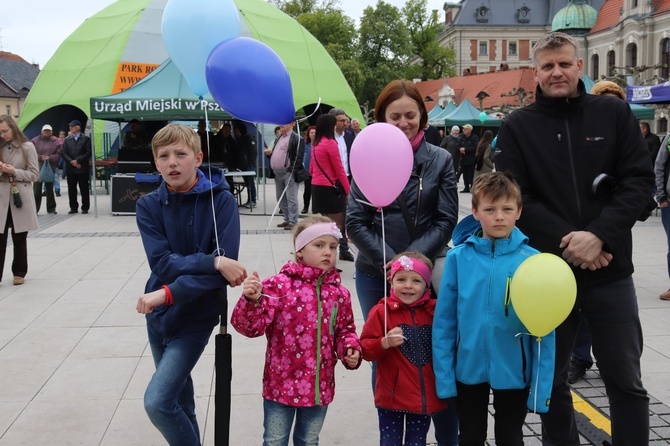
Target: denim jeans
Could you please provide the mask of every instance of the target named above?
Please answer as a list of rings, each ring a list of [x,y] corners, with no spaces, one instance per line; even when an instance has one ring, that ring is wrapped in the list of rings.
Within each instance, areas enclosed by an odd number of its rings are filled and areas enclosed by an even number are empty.
[[[156,369],[144,395],[144,407],[151,421],[171,446],[200,446],[200,432],[196,418],[193,382],[190,374],[208,342],[212,330],[205,330],[178,336],[167,340],[159,333],[148,327],[149,341]]]
[[[324,422],[328,406],[298,407],[290,406],[264,399],[263,407],[264,411],[264,423],[263,446],[287,446],[289,442],[289,436],[295,417],[295,428],[293,434],[293,446],[313,446],[318,445],[319,435]]]
[[[291,170],[274,170],[275,178],[276,198],[283,215],[285,222],[293,225],[297,224],[299,216],[299,205],[298,201],[299,185],[294,181]]]
[[[670,206],[660,208],[661,212],[662,223],[666,234],[666,238],[668,246],[668,251],[666,256],[667,260],[668,276],[670,279]]]
[[[366,320],[370,310],[384,295],[384,280],[370,275],[361,270],[356,267],[356,290],[364,319]],[[453,446],[458,445],[458,419],[456,409],[453,401],[449,401],[449,405],[447,409],[436,414],[432,417],[435,428],[435,436],[439,446]],[[372,362],[372,388],[374,391],[376,374],[376,364]],[[386,295],[390,294],[390,285],[386,284]]]
[[[573,404],[567,380],[570,358],[579,321],[579,306],[590,330],[594,355],[609,398],[613,444],[620,446],[643,446],[649,443],[649,398],[641,380],[640,358],[642,353],[643,339],[633,278],[629,277],[614,282],[596,286],[578,286],[577,305],[571,314],[556,330],[556,363],[551,405],[548,413],[542,414],[543,446],[576,446],[580,444],[574,416]]]

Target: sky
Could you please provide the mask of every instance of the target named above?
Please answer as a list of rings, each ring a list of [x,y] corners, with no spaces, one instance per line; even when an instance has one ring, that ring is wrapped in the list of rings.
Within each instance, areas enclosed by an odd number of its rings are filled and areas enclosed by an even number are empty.
[[[116,1],[114,0],[3,0],[3,12],[0,16],[0,50],[10,52],[20,56],[30,63],[37,63],[42,69],[62,42],[83,23],[85,19],[93,15]],[[344,13],[358,22],[363,10],[368,6],[374,6],[378,0],[339,0]],[[442,7],[446,0],[428,0],[428,10],[438,9],[440,21],[444,18]],[[401,8],[404,4],[405,0],[386,0],[386,2]]]

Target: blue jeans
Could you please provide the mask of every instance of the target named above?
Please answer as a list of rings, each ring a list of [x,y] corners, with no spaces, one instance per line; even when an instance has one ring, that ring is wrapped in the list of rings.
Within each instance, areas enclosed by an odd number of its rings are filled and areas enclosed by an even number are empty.
[[[578,285],[577,304],[571,314],[556,330],[556,360],[551,405],[548,413],[542,415],[543,446],[576,446],[580,444],[574,416],[573,406],[567,379],[571,354],[579,321],[579,308],[590,330],[595,358],[609,397],[613,444],[620,446],[641,446],[649,444],[649,398],[641,380],[640,358],[642,353],[643,339],[633,278],[629,277],[614,282],[596,286]]]
[[[662,222],[666,235],[667,242],[668,246],[668,251],[666,256],[667,260],[668,276],[670,279],[670,206],[660,208],[661,214]]]
[[[295,417],[295,427],[293,435],[293,442],[294,446],[314,446],[318,445],[319,437],[325,418],[328,406],[298,407],[290,406],[264,399],[263,407],[264,411],[264,425],[263,446],[287,446],[289,442],[289,437],[292,425]]]
[[[356,267],[356,277],[355,281],[357,294],[364,318],[366,320],[370,310],[384,295],[384,279],[373,277]],[[432,417],[435,428],[435,436],[439,446],[453,446],[458,445],[458,419],[454,401],[449,401],[448,408],[436,414]],[[375,386],[376,364],[372,362],[372,385],[373,391]],[[390,294],[390,285],[386,284],[386,294]]]
[[[144,407],[151,421],[171,446],[200,446],[200,432],[196,418],[193,382],[190,373],[199,359],[211,335],[211,329],[178,336],[167,340],[159,333],[148,327],[149,341],[156,369],[144,395]]]

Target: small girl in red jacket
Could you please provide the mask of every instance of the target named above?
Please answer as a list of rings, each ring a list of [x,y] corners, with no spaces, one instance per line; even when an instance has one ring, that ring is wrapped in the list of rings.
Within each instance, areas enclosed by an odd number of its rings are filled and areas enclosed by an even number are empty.
[[[415,252],[399,253],[392,261],[390,296],[381,300],[370,312],[363,328],[361,339],[364,360],[377,362],[374,398],[378,411],[381,446],[414,446],[425,445],[432,415],[446,408],[446,402],[437,398],[435,387],[435,378],[432,366],[432,326],[436,300],[431,299],[429,285],[431,278],[432,262],[422,254]],[[406,435],[403,443],[403,429]]]

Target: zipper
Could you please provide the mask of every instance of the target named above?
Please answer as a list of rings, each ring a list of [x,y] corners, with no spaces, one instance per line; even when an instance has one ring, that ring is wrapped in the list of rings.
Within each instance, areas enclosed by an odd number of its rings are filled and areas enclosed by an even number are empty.
[[[527,362],[524,345],[522,338],[524,336],[520,336],[518,337],[519,341],[521,350],[522,360],[522,375],[524,384],[527,382],[526,371]],[[537,389],[535,389],[535,392],[537,392]]]
[[[427,408],[426,393],[425,386],[424,375],[422,371],[423,366],[417,365],[418,373],[420,384],[421,395],[422,405],[422,413],[427,413]],[[414,342],[414,349],[417,355],[420,351],[420,346],[418,334],[416,333],[415,308],[409,307],[412,321],[412,330],[415,331],[415,335],[413,336]]]
[[[419,185],[418,189],[417,202],[416,210],[415,215],[414,228],[416,229],[418,224],[419,212],[423,187],[423,175],[425,171],[425,162],[420,167],[420,171],[418,175],[416,174],[411,175],[418,177]]]
[[[316,354],[316,362],[315,385],[315,405],[320,407],[320,379],[321,357],[321,344],[322,322],[322,312],[321,291],[321,287],[323,276],[320,276],[317,281],[316,287],[317,307],[317,331]]]
[[[565,119],[566,131],[566,136],[568,148],[568,156],[570,161],[572,182],[575,194],[575,198],[577,206],[578,218],[579,224],[582,225],[581,204],[580,197],[579,197],[577,181],[574,166],[574,161],[572,153],[572,148],[570,130],[567,116]]]
[[[509,305],[511,298],[510,292],[511,282],[511,276],[508,276],[506,281],[506,285],[504,303],[504,313],[507,318],[509,315]]]
[[[338,303],[336,300],[333,304],[331,312],[330,322],[330,326],[329,331],[331,335],[334,335],[335,333],[336,320],[338,312]]]

